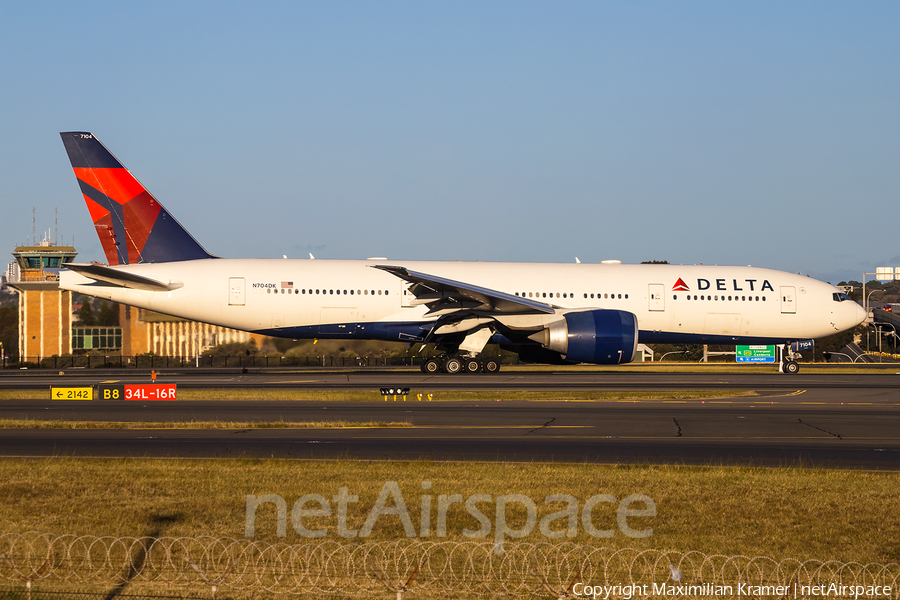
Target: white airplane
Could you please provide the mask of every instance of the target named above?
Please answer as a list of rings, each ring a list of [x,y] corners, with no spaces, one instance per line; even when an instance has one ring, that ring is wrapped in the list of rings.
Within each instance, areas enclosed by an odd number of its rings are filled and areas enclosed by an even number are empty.
[[[866,311],[834,286],[810,278],[769,269],[725,266],[624,265],[612,260],[599,264],[563,264],[362,260],[222,259],[209,254],[90,132],[60,133],[109,265],[72,264],[59,275],[61,288],[167,314],[274,337],[334,339],[368,339],[436,344],[445,354],[424,363],[425,372],[495,372],[500,364],[480,356],[488,342],[519,353],[521,359],[532,362],[615,364],[632,362],[638,343],[719,344],[787,344],[784,372],[798,372],[797,350],[810,346],[812,340],[847,330],[866,320]]]

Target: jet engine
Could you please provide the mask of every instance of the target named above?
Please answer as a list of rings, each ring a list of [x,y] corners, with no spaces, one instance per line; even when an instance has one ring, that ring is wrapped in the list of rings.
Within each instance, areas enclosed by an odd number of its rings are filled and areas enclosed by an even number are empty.
[[[631,362],[634,358],[638,341],[638,325],[636,315],[627,311],[613,310],[591,310],[587,311],[565,313],[562,319],[553,322],[545,329],[531,336],[530,339],[536,341],[549,350],[560,354],[569,363],[618,364]]]

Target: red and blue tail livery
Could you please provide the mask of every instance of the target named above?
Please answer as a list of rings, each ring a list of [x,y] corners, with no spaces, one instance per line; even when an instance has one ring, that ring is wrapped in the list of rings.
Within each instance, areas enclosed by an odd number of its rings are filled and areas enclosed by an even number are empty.
[[[61,136],[109,265],[171,262],[207,258],[213,258],[165,209],[91,132],[62,132]]]

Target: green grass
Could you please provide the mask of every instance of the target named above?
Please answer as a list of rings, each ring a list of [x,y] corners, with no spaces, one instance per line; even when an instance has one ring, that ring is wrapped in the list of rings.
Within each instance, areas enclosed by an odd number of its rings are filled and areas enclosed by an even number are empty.
[[[640,539],[627,537],[617,530],[612,538],[598,540],[587,535],[579,523],[578,537],[566,540],[605,546],[666,549],[780,558],[811,558],[883,563],[900,561],[900,474],[891,473],[784,468],[573,465],[569,464],[461,463],[325,460],[129,460],[63,459],[0,460],[0,504],[0,530],[123,536],[143,536],[161,516],[172,522],[162,535],[243,537],[246,495],[279,494],[289,507],[301,496],[316,493],[330,500],[344,486],[360,500],[349,506],[348,527],[359,529],[386,481],[397,481],[414,524],[418,528],[422,494],[431,495],[436,508],[438,495],[523,494],[537,502],[538,519],[562,507],[544,502],[549,494],[570,494],[582,503],[595,494],[612,494],[619,500],[630,494],[646,494],[656,502],[657,517],[632,517],[628,523],[636,529],[652,527],[652,537]],[[287,537],[276,538],[274,508],[267,504],[258,510],[256,539],[294,543],[306,541],[291,529],[289,515]],[[480,525],[458,504],[448,512],[448,539],[462,539],[463,528],[477,529]],[[398,516],[381,516],[370,541],[405,537]],[[333,517],[308,517],[303,523],[311,529],[326,528],[326,541],[339,542]],[[593,514],[599,528],[616,528],[615,504],[600,504]],[[521,523],[524,512],[512,503],[507,515],[511,527]],[[536,531],[524,541],[545,541]],[[490,503],[480,506],[493,520]],[[432,482],[429,490],[423,490],[422,481]]]

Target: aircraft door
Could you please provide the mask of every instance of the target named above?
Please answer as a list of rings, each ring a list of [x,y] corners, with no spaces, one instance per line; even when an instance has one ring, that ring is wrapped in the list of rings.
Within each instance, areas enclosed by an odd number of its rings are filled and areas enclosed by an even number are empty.
[[[415,296],[412,293],[409,288],[413,285],[409,282],[405,281],[401,281],[401,289],[400,293],[401,303],[401,307],[404,308],[412,307],[415,306],[411,303],[415,300]]]
[[[649,311],[665,311],[665,288],[664,284],[649,284],[649,291],[648,295],[649,299]]]
[[[795,286],[780,286],[781,298],[781,310],[782,314],[796,314],[795,293]]]
[[[229,278],[229,306],[245,306],[245,278]]]

